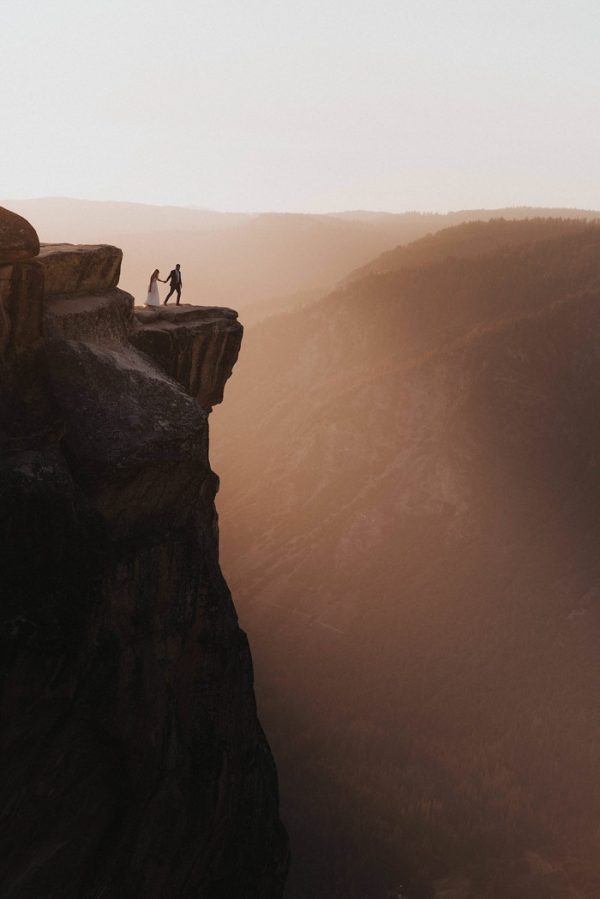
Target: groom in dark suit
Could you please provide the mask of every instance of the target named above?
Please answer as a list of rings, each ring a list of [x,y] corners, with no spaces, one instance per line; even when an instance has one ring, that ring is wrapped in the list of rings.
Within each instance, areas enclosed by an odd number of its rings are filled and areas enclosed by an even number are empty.
[[[164,301],[164,305],[166,305],[168,300],[175,291],[177,294],[176,306],[180,304],[180,300],[182,288],[182,278],[179,264],[176,264],[175,269],[171,271],[167,279],[170,285],[170,290]]]

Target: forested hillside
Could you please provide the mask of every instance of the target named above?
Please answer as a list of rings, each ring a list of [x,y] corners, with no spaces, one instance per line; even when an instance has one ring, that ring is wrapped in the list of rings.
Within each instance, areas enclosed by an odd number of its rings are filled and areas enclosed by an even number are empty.
[[[383,899],[391,894],[442,899],[591,899],[600,893],[595,827],[600,813],[599,743],[600,501],[600,227],[583,223],[503,223],[460,227],[440,238],[455,254],[428,240],[399,254],[417,263],[353,281],[300,312],[272,318],[248,330],[236,380],[228,388],[227,416],[213,416],[213,461],[224,481],[219,499],[224,567],[254,648],[260,709],[279,761],[284,815],[295,848],[289,899]]]
[[[466,221],[462,224],[433,232],[421,239],[408,244],[403,244],[382,254],[354,271],[345,280],[347,284],[359,280],[370,274],[378,274],[395,271],[404,268],[431,264],[449,257],[464,258],[491,253],[501,248],[546,239],[566,233],[574,233],[580,230],[582,225],[581,218],[547,217],[528,217],[518,221],[501,217],[491,219],[485,227],[481,221]],[[595,221],[590,213],[590,222]]]

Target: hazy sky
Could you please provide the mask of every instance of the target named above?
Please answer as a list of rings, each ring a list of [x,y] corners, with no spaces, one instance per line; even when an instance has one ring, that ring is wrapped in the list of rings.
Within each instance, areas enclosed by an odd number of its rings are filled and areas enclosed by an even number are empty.
[[[600,3],[591,0],[169,0],[0,0],[0,88],[1,94],[0,197],[67,196],[201,206],[230,210],[446,209],[523,204],[600,207]]]

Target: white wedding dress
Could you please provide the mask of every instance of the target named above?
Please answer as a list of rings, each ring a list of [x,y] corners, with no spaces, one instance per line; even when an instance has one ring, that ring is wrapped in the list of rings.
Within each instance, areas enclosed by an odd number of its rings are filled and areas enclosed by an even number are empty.
[[[151,283],[148,293],[146,301],[146,306],[160,306],[161,304],[159,295],[158,282],[155,278]]]

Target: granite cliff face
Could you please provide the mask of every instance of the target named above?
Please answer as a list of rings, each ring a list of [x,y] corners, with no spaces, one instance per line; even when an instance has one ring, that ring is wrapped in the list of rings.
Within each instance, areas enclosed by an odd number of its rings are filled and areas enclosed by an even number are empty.
[[[242,329],[231,310],[184,307],[134,314],[132,297],[117,288],[122,253],[111,247],[39,246],[34,230],[22,218],[0,209],[0,442],[0,538],[2,549],[2,687],[0,875],[1,897],[132,897],[206,897],[210,899],[273,899],[282,895],[287,863],[287,839],[278,817],[277,779],[273,761],[256,715],[250,652],[219,567],[217,522],[213,501],[219,481],[209,466],[207,417],[212,405],[219,402],[240,348]]]

